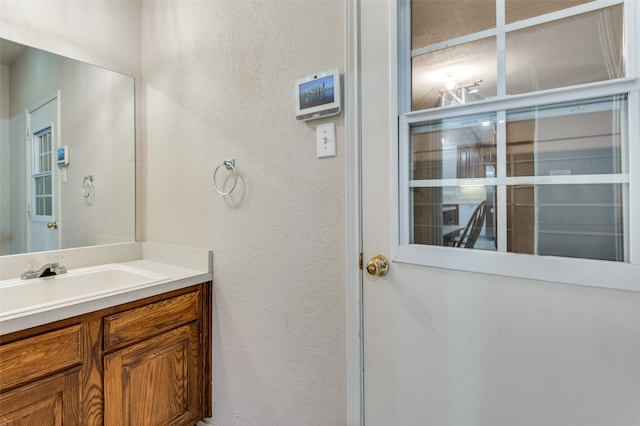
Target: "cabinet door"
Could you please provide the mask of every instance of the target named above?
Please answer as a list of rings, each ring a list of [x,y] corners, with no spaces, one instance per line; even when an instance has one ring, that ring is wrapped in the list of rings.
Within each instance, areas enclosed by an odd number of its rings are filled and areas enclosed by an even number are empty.
[[[43,426],[80,425],[79,415],[80,411],[80,384],[78,368],[76,371],[58,374],[49,378],[43,379],[21,387],[0,395],[0,426]]]
[[[201,373],[202,357],[199,341],[199,322],[194,322],[105,356],[104,363],[105,426],[140,425],[175,425],[192,424],[202,417]]]

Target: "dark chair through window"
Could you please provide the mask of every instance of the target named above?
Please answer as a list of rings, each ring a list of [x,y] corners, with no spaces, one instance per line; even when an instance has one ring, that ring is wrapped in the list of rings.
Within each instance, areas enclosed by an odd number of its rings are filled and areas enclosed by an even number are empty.
[[[477,206],[467,224],[459,240],[456,241],[455,245],[456,247],[473,248],[483,227],[487,211],[487,202],[483,201]]]

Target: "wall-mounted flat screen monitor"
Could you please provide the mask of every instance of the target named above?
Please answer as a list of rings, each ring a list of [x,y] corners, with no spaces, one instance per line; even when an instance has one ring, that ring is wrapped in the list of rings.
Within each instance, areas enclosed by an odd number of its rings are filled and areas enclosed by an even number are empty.
[[[296,107],[296,118],[299,120],[310,120],[339,114],[341,109],[340,75],[336,69],[308,76],[297,80],[295,85]]]

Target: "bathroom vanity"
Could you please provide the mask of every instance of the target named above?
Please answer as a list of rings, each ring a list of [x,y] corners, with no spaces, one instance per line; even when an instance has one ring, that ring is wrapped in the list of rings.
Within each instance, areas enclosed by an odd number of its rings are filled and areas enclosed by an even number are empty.
[[[205,271],[167,264],[162,261],[140,259],[114,265],[126,271],[139,271],[142,277],[147,270],[157,281],[123,280],[112,287],[99,281],[106,276],[113,282],[119,274],[101,275],[105,267],[87,268],[74,276],[71,268],[69,277],[47,278],[33,284],[46,286],[38,293],[49,293],[49,301],[43,302],[41,294],[33,297],[34,305],[22,306],[17,287],[31,285],[4,280],[0,285],[0,296],[12,295],[14,306],[12,312],[5,296],[1,303],[0,324],[5,326],[0,337],[0,424],[55,425],[132,425],[151,424],[192,425],[204,418],[211,417],[211,361],[212,287],[210,265]],[[86,279],[85,295],[71,294],[69,288]],[[149,251],[173,257],[167,250],[156,246]],[[65,291],[56,290],[55,286],[65,286]],[[21,319],[27,328],[18,327]]]

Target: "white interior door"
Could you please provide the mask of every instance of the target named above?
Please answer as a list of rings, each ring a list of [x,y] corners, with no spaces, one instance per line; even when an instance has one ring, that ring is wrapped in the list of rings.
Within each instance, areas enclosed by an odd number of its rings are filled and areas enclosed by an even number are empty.
[[[28,139],[27,160],[28,188],[27,195],[27,251],[42,251],[59,249],[60,243],[59,173],[57,165],[57,157],[58,137],[57,133],[58,113],[57,97],[50,97],[27,110],[27,131]]]
[[[393,197],[397,194],[395,172],[396,115],[392,108],[396,97],[395,54],[395,1],[361,1],[361,51],[362,227],[364,264],[375,254],[382,254],[391,260],[389,274],[380,278],[363,273],[363,411],[365,425],[499,426],[504,425],[619,425],[640,424],[640,377],[636,366],[640,355],[640,298],[632,293],[428,267],[393,261],[393,228],[398,226]]]

